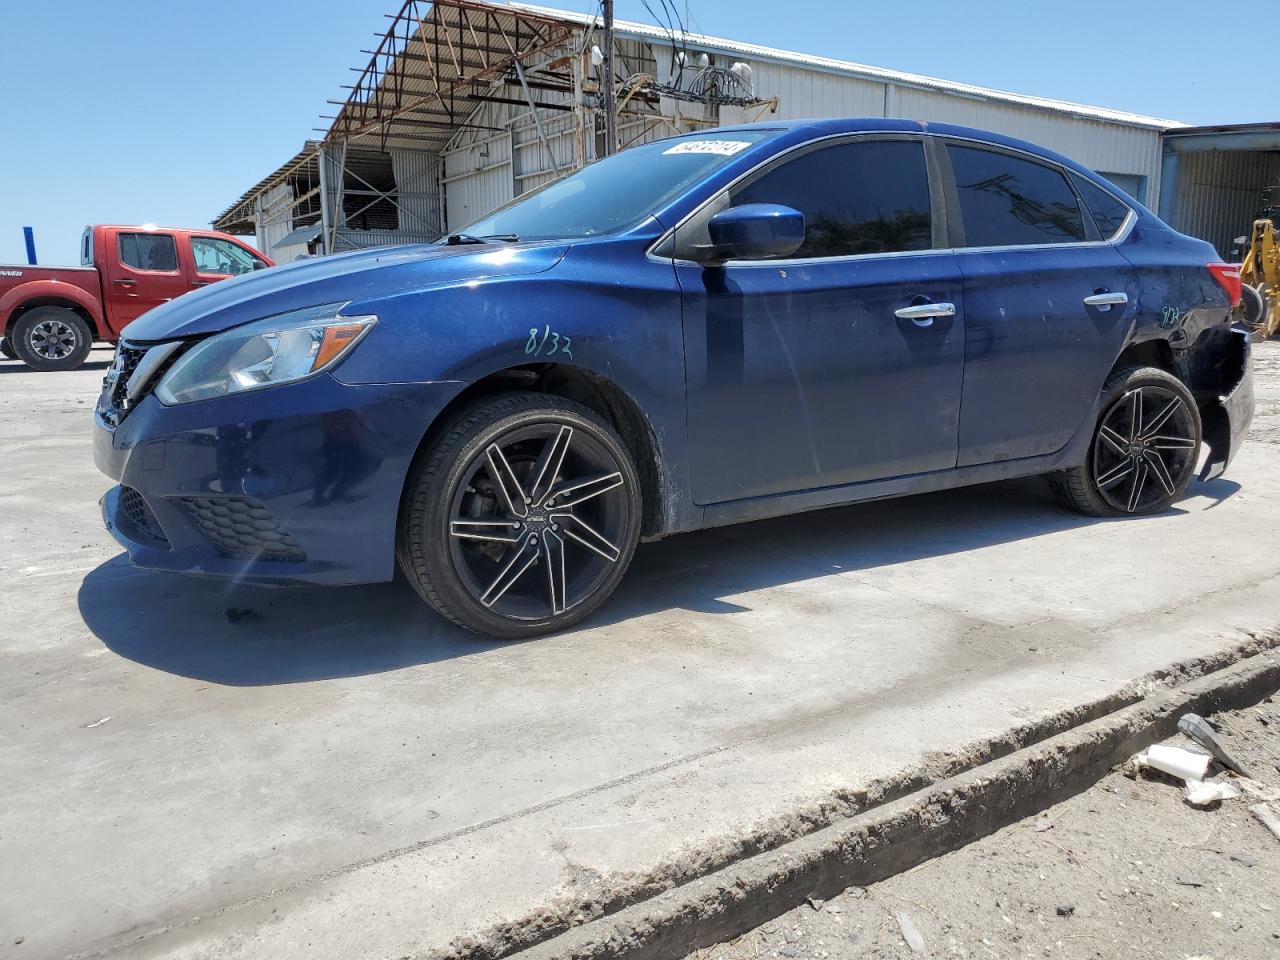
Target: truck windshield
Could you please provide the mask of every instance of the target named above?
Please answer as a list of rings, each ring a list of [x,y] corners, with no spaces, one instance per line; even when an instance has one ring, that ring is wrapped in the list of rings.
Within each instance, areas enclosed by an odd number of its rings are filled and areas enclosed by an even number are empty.
[[[684,190],[772,134],[772,130],[729,131],[674,138],[633,147],[589,165],[511,203],[465,229],[466,234],[475,237],[505,236],[527,240],[550,239],[581,239],[619,231],[637,223],[679,195]]]

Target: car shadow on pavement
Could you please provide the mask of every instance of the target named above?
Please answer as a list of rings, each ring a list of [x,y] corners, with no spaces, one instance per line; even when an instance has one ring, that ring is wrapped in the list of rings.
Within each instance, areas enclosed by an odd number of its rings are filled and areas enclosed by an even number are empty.
[[[434,613],[401,577],[390,583],[348,587],[255,587],[202,578],[134,570],[123,553],[88,573],[77,597],[83,620],[109,649],[130,660],[181,676],[234,686],[274,685],[371,674],[477,654],[510,644],[481,638],[457,628]],[[1099,520],[1070,513],[1055,505],[1044,483],[1033,478],[791,516],[684,535],[642,546],[614,598],[577,631],[619,623],[654,612],[681,609],[713,614],[739,612],[745,607],[724,599],[769,587],[952,554],[1097,524],[1166,522],[1187,511],[1178,508],[1156,517]],[[1240,488],[1234,481],[1220,479],[1191,487],[1191,494],[1223,502]]]

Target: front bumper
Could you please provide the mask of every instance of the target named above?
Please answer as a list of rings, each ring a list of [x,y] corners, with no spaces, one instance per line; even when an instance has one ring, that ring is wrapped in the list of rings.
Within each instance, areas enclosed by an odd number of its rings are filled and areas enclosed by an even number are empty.
[[[1229,391],[1201,408],[1203,439],[1208,452],[1200,476],[1202,481],[1215,479],[1223,474],[1241,446],[1252,421],[1255,406],[1252,370],[1251,348],[1248,332],[1240,328],[1231,330],[1233,356],[1237,364],[1238,378]]]
[[[101,501],[104,522],[135,565],[151,569],[219,576],[254,582],[342,584],[385,581],[394,575],[396,521],[404,480],[425,430],[462,385],[449,383],[348,385],[328,376],[239,396],[168,407],[148,395],[113,429],[104,418],[105,406],[98,407],[94,449],[96,466],[118,484]]]

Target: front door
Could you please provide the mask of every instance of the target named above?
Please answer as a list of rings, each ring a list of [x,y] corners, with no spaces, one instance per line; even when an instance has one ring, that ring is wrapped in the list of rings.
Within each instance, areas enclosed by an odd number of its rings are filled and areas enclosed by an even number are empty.
[[[116,250],[106,258],[108,276],[104,278],[105,295],[112,327],[119,329],[152,308],[180,296],[189,290],[189,280],[179,261],[176,239],[172,233],[147,231],[143,232],[118,232],[115,238]]]
[[[1127,336],[1138,296],[1135,271],[1108,238],[1123,226],[1128,210],[1111,197],[1112,209],[1091,213],[1088,190],[1097,195],[1092,206],[1108,201],[1101,191],[1081,181],[1076,189],[1064,170],[1021,154],[956,141],[946,147],[959,215],[952,220],[964,284],[967,336],[963,407],[960,420],[958,463],[963,466],[1051,454],[1064,447],[1081,426]]]
[[[259,263],[266,263],[243,247],[224,238],[193,235],[189,239],[192,269],[189,286],[193,289],[224,279],[253,272]]]
[[[946,234],[935,221],[925,149],[920,138],[856,138],[814,145],[780,159],[732,189],[717,204],[781,203],[805,215],[807,236],[800,250],[784,260],[728,262],[722,266],[706,266],[678,258],[675,266],[683,297],[691,483],[696,503],[707,504],[947,469],[955,466],[965,338],[961,275],[954,253],[940,248]],[[705,232],[705,214],[680,229]],[[688,249],[677,235],[676,250]]]

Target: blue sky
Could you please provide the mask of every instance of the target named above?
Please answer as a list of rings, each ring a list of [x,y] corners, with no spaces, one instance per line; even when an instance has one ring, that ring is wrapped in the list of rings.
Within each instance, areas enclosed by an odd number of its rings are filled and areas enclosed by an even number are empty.
[[[25,261],[21,226],[34,225],[40,261],[46,263],[76,263],[79,234],[88,222],[153,222],[200,227],[299,148],[351,78],[397,0],[228,0],[212,5],[156,0],[63,0],[9,4],[4,14],[5,46],[0,71],[7,92],[0,166],[0,263]],[[1264,113],[1269,102],[1235,81],[1242,71],[1240,32],[1226,29],[1189,0],[1077,0],[1069,5],[1033,0],[916,0],[888,3],[857,0],[689,0],[694,26],[706,33],[1026,93],[1107,106],[1199,124],[1280,119]],[[650,20],[640,0],[616,0],[620,19]],[[589,0],[541,0],[566,9],[586,11]]]

